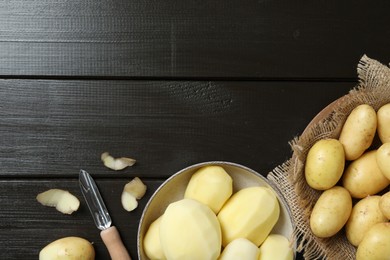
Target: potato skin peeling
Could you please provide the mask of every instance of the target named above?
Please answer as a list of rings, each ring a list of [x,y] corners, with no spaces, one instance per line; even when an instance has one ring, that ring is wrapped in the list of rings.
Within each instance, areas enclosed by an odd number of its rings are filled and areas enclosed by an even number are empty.
[[[71,214],[76,211],[77,211],[80,205],[80,202],[77,197],[76,197],[68,191],[60,189],[50,189],[46,191],[39,194],[38,194],[36,198],[38,202],[45,206],[54,207],[60,212],[64,214]]]
[[[115,158],[108,153],[109,152],[105,152],[101,154],[101,159],[103,163],[107,168],[117,171],[125,169],[126,167],[133,166],[136,162],[136,160],[134,159],[125,157]]]
[[[141,179],[137,177],[135,177],[135,178],[125,185],[121,196],[121,201],[123,208],[127,211],[132,211],[138,207],[138,201],[136,201],[140,199],[145,195],[147,188],[147,186],[143,183]]]

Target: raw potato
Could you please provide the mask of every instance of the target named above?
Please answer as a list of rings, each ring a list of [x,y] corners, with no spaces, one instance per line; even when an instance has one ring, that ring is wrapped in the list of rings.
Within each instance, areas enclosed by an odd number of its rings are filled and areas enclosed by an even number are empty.
[[[351,113],[344,124],[340,134],[339,141],[344,145],[345,156],[346,160],[355,160],[361,156],[367,148],[371,145],[376,132],[377,124],[377,116],[375,111],[370,105],[364,104],[356,107]]]
[[[101,159],[106,167],[116,171],[121,170],[122,170],[127,167],[132,166],[136,163],[136,160],[135,159],[123,157],[117,158],[112,157],[108,152],[104,152],[101,156]]]
[[[228,173],[220,166],[207,166],[203,167],[194,173],[191,178],[185,191],[184,198],[194,199],[198,201],[203,203],[208,206],[217,214],[220,210],[224,204],[230,197],[232,195],[233,189],[232,179]]]
[[[213,260],[217,259],[221,252],[221,230],[216,216],[212,210],[207,206],[195,200],[189,199],[182,199],[169,205],[162,216],[160,224],[160,239],[163,252],[167,259],[172,260],[197,260],[201,259],[208,260]]]
[[[135,177],[134,179],[125,185],[121,196],[121,201],[122,205],[125,210],[130,211],[134,210],[138,206],[138,202],[137,200],[141,199],[144,195],[146,193],[147,187],[138,177]]]
[[[93,247],[91,243],[83,238],[77,237],[65,237],[52,242],[42,249],[39,254],[39,260],[93,260],[95,257],[95,252]]]
[[[352,162],[347,168],[343,175],[342,180],[342,184],[351,194],[352,198],[364,198],[369,195],[374,195],[386,188],[390,182],[383,174],[380,170],[377,163],[376,156],[377,151],[375,149],[364,154],[358,159]]]
[[[323,192],[320,197],[317,201],[312,211],[310,218],[310,226],[313,233],[315,235],[318,237],[325,238],[330,237],[334,235],[341,230],[347,221],[351,213],[352,209],[352,199],[348,191],[344,187],[336,186],[332,188]]]
[[[78,210],[80,203],[80,201],[73,195],[69,192],[65,190],[59,189],[50,189],[46,191],[39,194],[38,194],[36,198],[38,202],[45,206],[54,207],[60,212],[64,214],[72,214],[73,212]]]
[[[311,187],[318,190],[325,190],[330,188],[334,186],[339,180],[343,174],[345,162],[345,158],[343,146],[338,140],[334,139],[323,139],[318,141],[313,145],[309,151],[306,161],[305,168],[305,177],[308,184]]]
[[[363,199],[356,203],[352,210],[351,215],[346,224],[346,234],[347,238],[352,245],[358,246],[365,236],[366,232],[375,224],[388,221],[386,220],[388,219],[384,216],[379,207],[379,203],[381,196],[376,195],[372,196],[369,196]]]
[[[377,119],[378,127],[377,131],[380,139],[382,143],[390,142],[390,103],[388,103],[380,108],[377,113]]]
[[[259,248],[257,246],[247,239],[243,238],[238,238],[229,243],[224,249],[219,259],[217,260],[236,260],[240,259],[251,260],[258,260],[258,259],[260,252]]]
[[[160,216],[159,218],[152,222],[145,235],[143,242],[144,250],[147,257],[151,260],[164,260],[166,259],[161,245],[160,238],[160,225],[162,217]]]
[[[222,208],[218,215],[218,219],[220,223],[222,231],[222,244],[225,246],[237,238],[246,238],[258,246],[265,240],[278,220],[280,211],[278,200],[274,192],[270,189],[266,187],[250,187],[239,190],[231,197]]]
[[[390,181],[390,142],[389,142],[381,145],[377,151],[376,158],[378,167],[381,171],[384,176]]]
[[[379,201],[379,207],[384,216],[389,220],[390,220],[390,191],[381,196],[381,197]]]
[[[380,223],[376,224],[372,227],[370,229],[365,235],[362,241],[359,245],[357,249],[356,256],[356,260],[377,260],[390,259],[390,223],[389,222],[385,223]]]
[[[294,258],[293,250],[290,243],[288,239],[282,235],[276,234],[270,234],[266,239],[262,245],[260,247],[260,256],[258,260],[293,260]]]

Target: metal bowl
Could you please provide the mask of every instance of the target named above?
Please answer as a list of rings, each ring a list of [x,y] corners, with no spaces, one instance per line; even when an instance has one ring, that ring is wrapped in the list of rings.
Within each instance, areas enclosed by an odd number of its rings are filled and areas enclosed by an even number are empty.
[[[254,186],[264,186],[272,188],[275,192],[279,200],[280,208],[280,217],[272,232],[284,235],[288,238],[292,237],[294,223],[289,208],[282,195],[277,189],[270,184],[266,178],[253,170],[241,165],[235,163],[219,161],[212,161],[196,164],[188,167],[178,172],[165,181],[155,192],[150,199],[145,207],[139,224],[137,241],[138,259],[143,260],[148,259],[143,250],[143,244],[144,236],[151,223],[156,219],[163,214],[168,205],[173,202],[180,200],[184,197],[184,192],[191,177],[199,168],[210,165],[217,165],[222,166],[225,170],[233,179],[233,193],[243,188]]]

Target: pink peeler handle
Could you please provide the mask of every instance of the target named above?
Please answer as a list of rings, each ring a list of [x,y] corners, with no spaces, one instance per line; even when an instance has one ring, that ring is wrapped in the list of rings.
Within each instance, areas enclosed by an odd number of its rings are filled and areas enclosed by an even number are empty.
[[[112,260],[131,260],[131,258],[121,239],[120,235],[116,227],[112,226],[102,231],[101,231],[100,235],[102,239],[108,250]]]

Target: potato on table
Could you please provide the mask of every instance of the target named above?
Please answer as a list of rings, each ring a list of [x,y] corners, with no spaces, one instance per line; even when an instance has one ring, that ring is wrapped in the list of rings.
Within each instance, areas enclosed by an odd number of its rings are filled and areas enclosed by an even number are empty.
[[[56,240],[49,244],[40,251],[39,256],[39,260],[93,260],[95,257],[95,252],[93,247],[91,243],[84,238],[76,237],[65,237],[60,239]]]

